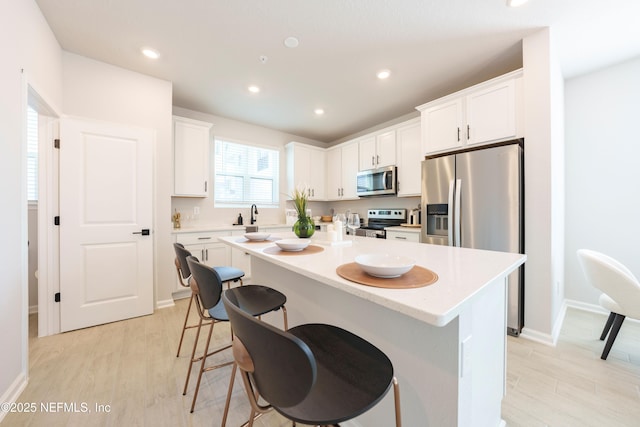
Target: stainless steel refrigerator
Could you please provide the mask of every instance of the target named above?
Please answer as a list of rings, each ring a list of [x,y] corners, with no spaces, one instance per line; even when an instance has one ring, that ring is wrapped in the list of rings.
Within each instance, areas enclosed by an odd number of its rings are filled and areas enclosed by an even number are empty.
[[[422,215],[421,242],[470,248],[520,253],[524,253],[523,192],[523,140],[515,140],[507,144],[428,158],[422,162]],[[520,267],[508,277],[508,301],[507,334],[518,336],[523,326],[524,320],[524,267]]]

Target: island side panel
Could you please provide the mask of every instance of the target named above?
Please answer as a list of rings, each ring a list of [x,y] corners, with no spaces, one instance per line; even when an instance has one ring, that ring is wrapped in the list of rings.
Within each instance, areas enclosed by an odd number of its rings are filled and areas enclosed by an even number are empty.
[[[437,427],[462,425],[458,422],[459,388],[459,327],[457,318],[443,327],[435,327],[350,294],[341,291],[256,257],[252,257],[253,283],[271,286],[287,295],[287,308],[290,325],[315,322],[332,324],[346,329],[367,339],[387,354],[393,363],[400,387],[402,419],[405,426]],[[383,401],[370,411],[344,426],[388,427],[394,425],[393,393],[390,391]],[[266,321],[282,328],[282,319],[279,312],[264,317]]]
[[[501,277],[488,285],[468,309],[463,311],[459,317],[460,347],[459,426],[483,426],[492,427],[506,425],[501,417],[501,403],[505,392],[506,370],[506,307],[507,301],[506,297],[507,287],[506,278]]]

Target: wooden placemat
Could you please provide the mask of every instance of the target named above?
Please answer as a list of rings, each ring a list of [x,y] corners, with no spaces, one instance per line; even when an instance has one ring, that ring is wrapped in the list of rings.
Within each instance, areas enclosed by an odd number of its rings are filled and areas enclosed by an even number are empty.
[[[399,277],[395,278],[380,278],[372,276],[366,273],[354,262],[341,265],[335,270],[337,274],[347,280],[369,286],[384,288],[400,289],[424,287],[435,283],[438,279],[437,274],[430,270],[419,266],[415,266],[406,273]]]
[[[289,256],[294,255],[305,255],[317,253],[324,251],[323,247],[315,245],[308,245],[306,248],[300,251],[286,251],[282,250],[277,246],[271,246],[264,249],[263,252],[269,254]]]
[[[273,242],[277,240],[279,240],[282,238],[273,236],[263,240],[250,240],[243,237],[240,238],[235,241],[238,243],[266,243]]]

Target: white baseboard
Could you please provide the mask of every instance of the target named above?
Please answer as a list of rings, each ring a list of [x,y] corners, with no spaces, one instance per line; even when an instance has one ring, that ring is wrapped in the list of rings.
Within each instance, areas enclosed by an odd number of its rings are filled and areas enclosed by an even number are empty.
[[[608,316],[609,312],[599,305],[587,303],[575,300],[570,300],[568,299],[564,301],[568,307],[570,307],[586,311],[604,314]]]
[[[175,292],[172,294],[173,300],[188,298],[190,297],[192,293],[190,289],[188,287],[187,289],[183,289]]]
[[[11,385],[0,398],[0,403],[15,403],[22,392],[25,388],[28,382],[24,372],[21,372]],[[0,424],[7,413],[6,411],[0,411]]]
[[[574,300],[566,300],[566,305],[569,307],[581,310],[595,313],[600,314],[604,314],[602,315],[607,316],[611,313],[605,309],[601,306],[597,304],[592,304]],[[635,319],[630,317],[626,317],[624,322],[636,322],[640,323],[640,319]]]
[[[38,313],[38,305],[36,304],[37,305],[29,306],[29,314],[33,314]]]
[[[172,307],[175,305],[174,302],[173,298],[165,300],[157,301],[156,304],[156,309],[160,309]]]
[[[521,332],[520,337],[544,344],[550,346],[555,346],[559,337],[563,322],[566,314],[566,310],[568,305],[566,299],[562,304],[560,311],[553,326],[551,334],[544,333],[524,327]]]

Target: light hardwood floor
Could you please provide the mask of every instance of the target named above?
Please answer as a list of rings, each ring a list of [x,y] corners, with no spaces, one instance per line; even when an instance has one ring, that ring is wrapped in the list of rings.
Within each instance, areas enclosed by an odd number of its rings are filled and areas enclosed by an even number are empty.
[[[43,338],[36,338],[36,316],[30,316],[30,380],[19,401],[23,403],[35,403],[38,410],[34,413],[8,413],[1,426],[216,426],[220,424],[228,383],[229,367],[205,373],[195,412],[190,415],[189,408],[195,384],[195,370],[187,397],[181,395],[194,333],[188,330],[180,357],[176,358],[175,353],[187,300],[181,300],[173,307],[156,311],[153,315]],[[597,340],[606,316],[569,308],[558,345],[554,348],[519,338],[508,337],[508,361],[507,394],[503,402],[503,416],[509,426],[640,426],[640,324],[626,321],[607,361],[599,360],[603,343]],[[249,410],[241,382],[237,379],[228,426],[236,427],[246,420]],[[290,426],[288,422],[274,412],[259,419],[255,425],[261,427]],[[78,411],[44,412],[41,403],[54,407],[59,402],[76,404]],[[214,334],[218,344],[228,341],[229,328],[219,323]],[[108,406],[109,413],[96,411],[96,405]],[[230,352],[223,352],[217,360],[231,358]],[[91,412],[81,412],[83,402]]]

